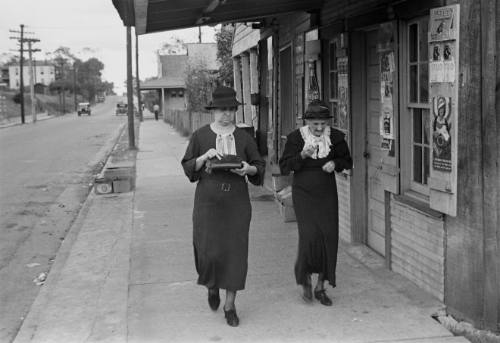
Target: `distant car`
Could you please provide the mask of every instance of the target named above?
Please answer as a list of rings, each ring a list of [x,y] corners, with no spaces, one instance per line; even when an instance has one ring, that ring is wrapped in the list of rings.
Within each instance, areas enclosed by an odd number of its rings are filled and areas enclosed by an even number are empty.
[[[125,116],[128,112],[128,105],[126,103],[122,102],[118,102],[116,105],[116,109],[115,113],[116,115],[125,114]]]
[[[101,96],[97,96],[97,102],[105,102],[105,96],[103,95],[99,95]]]
[[[91,112],[90,103],[86,102],[83,102],[78,104],[77,111],[78,116],[81,116],[82,114],[86,114],[90,116],[91,114]]]

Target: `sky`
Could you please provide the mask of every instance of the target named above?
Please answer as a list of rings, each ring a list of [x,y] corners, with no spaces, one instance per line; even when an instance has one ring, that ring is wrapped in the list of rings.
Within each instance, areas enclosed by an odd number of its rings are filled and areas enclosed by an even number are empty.
[[[17,41],[8,38],[16,35],[8,30],[20,30],[19,24],[25,24],[25,31],[35,33],[27,36],[41,40],[33,46],[42,50],[34,55],[36,59],[44,59],[46,53],[51,52],[62,46],[69,47],[72,53],[84,60],[95,56],[104,63],[103,79],[114,83],[116,93],[121,94],[125,89],[124,83],[126,79],[126,29],[113,5],[111,0],[1,0],[2,6],[0,13],[0,55],[6,53],[16,54],[12,50],[17,49]],[[187,42],[198,42],[198,28],[194,28],[142,35],[139,36],[139,73],[142,80],[148,77],[157,76],[157,65],[156,52],[165,43],[171,43],[177,38]],[[202,42],[214,42],[215,27],[202,27]],[[135,75],[135,46],[134,44],[132,53],[134,60],[133,72]],[[132,40],[135,44],[135,34],[132,27]]]

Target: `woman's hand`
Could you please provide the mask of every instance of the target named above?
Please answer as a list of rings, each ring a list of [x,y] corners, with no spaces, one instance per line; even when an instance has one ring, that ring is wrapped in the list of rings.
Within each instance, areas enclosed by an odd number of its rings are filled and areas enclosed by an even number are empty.
[[[238,169],[231,169],[230,171],[241,176],[249,175],[251,176],[256,174],[257,172],[257,168],[254,166],[252,166],[245,161],[242,162],[242,167]]]
[[[216,149],[212,148],[208,150],[201,156],[201,157],[205,163],[208,160],[213,158],[216,157],[220,160],[222,158],[222,154],[217,151]]]
[[[204,153],[205,154],[199,156],[196,160],[196,164],[195,167],[196,171],[200,170],[203,165],[204,165],[206,161],[214,157],[216,157],[221,160],[222,156],[216,149],[212,148],[208,150]]]
[[[322,168],[324,172],[331,173],[335,170],[335,162],[331,160],[324,164]]]
[[[304,146],[304,147],[300,154],[303,160],[304,159],[308,157],[312,157],[315,152],[317,149],[317,147],[313,145],[306,145],[308,146]]]

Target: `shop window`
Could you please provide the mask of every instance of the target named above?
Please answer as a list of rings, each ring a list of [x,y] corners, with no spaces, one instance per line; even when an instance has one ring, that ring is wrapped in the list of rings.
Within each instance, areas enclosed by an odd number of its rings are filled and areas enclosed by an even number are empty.
[[[305,59],[305,46],[304,33],[300,33],[296,35],[294,43],[294,47],[295,79],[294,83],[295,97],[294,101],[295,111],[298,120],[296,120],[297,125],[301,125],[301,119],[303,115],[304,111],[304,104],[305,92],[304,87],[305,79],[304,81]]]
[[[329,42],[328,47],[328,99],[330,104],[332,115],[332,126],[348,135],[349,125],[349,116],[348,81],[348,62],[346,49],[341,46],[341,38],[338,36]]]
[[[428,17],[423,17],[409,22],[407,26],[407,46],[405,54],[405,60],[407,70],[406,77],[407,99],[406,104],[407,112],[402,114],[408,116],[407,120],[402,120],[403,125],[407,125],[406,131],[409,133],[407,142],[402,134],[402,147],[406,147],[407,154],[405,154],[408,161],[404,164],[408,169],[405,174],[407,179],[406,184],[407,190],[416,192],[427,197],[429,193],[428,186],[428,181],[430,169],[430,119],[428,53]]]

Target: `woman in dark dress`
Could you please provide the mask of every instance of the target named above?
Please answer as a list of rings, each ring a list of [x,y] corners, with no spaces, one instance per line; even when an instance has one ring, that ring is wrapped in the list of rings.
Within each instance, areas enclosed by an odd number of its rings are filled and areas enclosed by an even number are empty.
[[[338,240],[338,200],[335,173],[343,170],[352,168],[352,159],[343,133],[328,126],[328,122],[331,117],[329,109],[323,102],[317,100],[310,103],[304,115],[306,125],[288,134],[283,154],[279,162],[282,175],[287,175],[293,172],[292,197],[298,225],[299,236],[298,253],[295,265],[295,271],[296,283],[303,286],[303,299],[307,302],[311,302],[313,298],[311,279],[311,273],[318,273],[318,280],[314,290],[314,296],[322,305],[331,306],[332,302],[325,292],[324,281],[328,281],[332,287],[336,287],[336,271]]]
[[[234,89],[219,86],[214,92],[211,104],[205,107],[213,112],[214,120],[211,124],[202,127],[193,133],[182,162],[185,173],[191,182],[198,182],[195,194],[193,214],[193,239],[195,264],[198,275],[198,284],[208,287],[208,301],[211,309],[216,311],[220,303],[219,289],[226,289],[224,311],[227,322],[230,326],[238,326],[239,322],[235,307],[236,292],[244,289],[247,272],[248,242],[251,208],[248,191],[247,180],[256,185],[262,185],[265,165],[259,153],[254,139],[245,131],[236,127],[234,123],[236,108],[240,104],[236,99]],[[220,159],[225,155],[236,155],[242,159],[242,168],[226,170],[211,170],[211,160]]]

